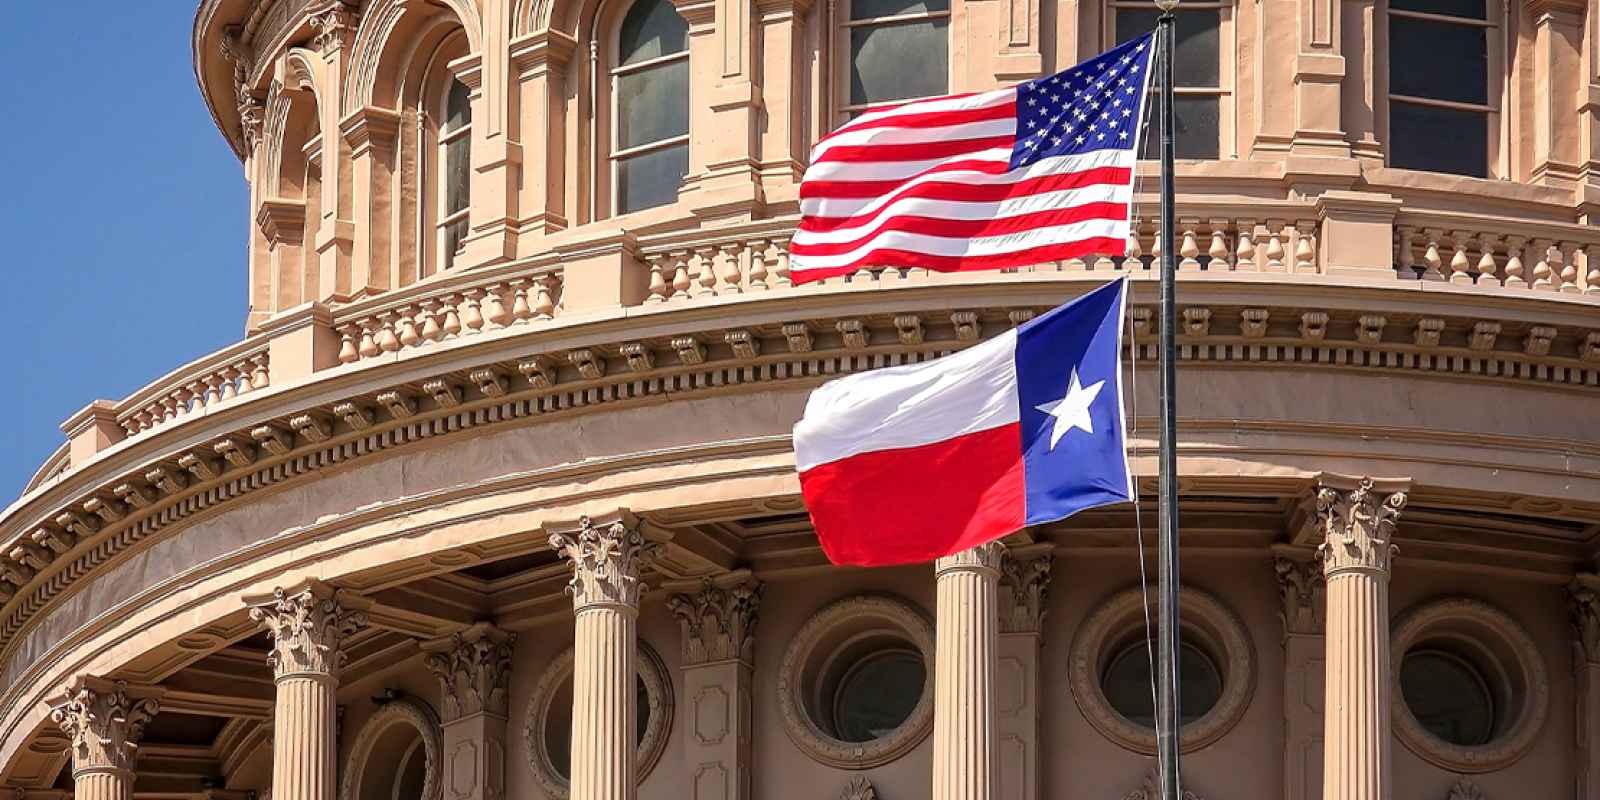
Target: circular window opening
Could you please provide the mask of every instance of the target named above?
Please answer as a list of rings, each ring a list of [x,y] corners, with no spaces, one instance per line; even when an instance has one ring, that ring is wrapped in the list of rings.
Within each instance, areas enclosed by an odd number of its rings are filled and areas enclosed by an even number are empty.
[[[570,674],[561,684],[552,697],[545,721],[543,741],[550,764],[562,779],[570,781],[573,680]],[[642,677],[636,680],[636,743],[643,745],[649,732],[650,714],[650,697],[648,688]]]
[[[1417,649],[1406,654],[1402,662],[1400,682],[1404,700],[1421,727],[1448,743],[1461,746],[1475,746],[1487,743],[1494,735],[1495,707],[1489,685],[1479,670],[1467,660],[1439,649]]]
[[[869,654],[849,666],[840,681],[833,702],[834,735],[842,741],[856,743],[867,742],[887,736],[909,719],[921,698],[926,676],[926,669],[919,652],[907,649],[893,649]]]
[[[1124,647],[1109,663],[1102,676],[1102,688],[1110,705],[1126,719],[1138,725],[1153,729],[1155,717],[1152,694],[1152,678],[1147,643],[1140,639]],[[1223,678],[1214,661],[1190,641],[1180,643],[1180,714],[1182,724],[1187,725],[1201,718],[1215,707],[1222,695]]]

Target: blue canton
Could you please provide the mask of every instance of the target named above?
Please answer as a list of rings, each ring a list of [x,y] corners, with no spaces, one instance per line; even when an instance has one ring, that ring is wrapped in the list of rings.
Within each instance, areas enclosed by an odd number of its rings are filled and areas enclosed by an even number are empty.
[[[1044,158],[1113,149],[1127,150],[1136,147],[1154,44],[1153,33],[1132,40],[1058,74],[1021,83],[1017,87],[1017,136],[1010,162],[1010,170],[1025,166]]]

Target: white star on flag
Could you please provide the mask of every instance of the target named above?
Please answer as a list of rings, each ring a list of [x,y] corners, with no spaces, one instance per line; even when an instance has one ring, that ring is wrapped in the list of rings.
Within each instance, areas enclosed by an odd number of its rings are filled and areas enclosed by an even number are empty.
[[[1036,406],[1038,410],[1053,417],[1054,423],[1050,439],[1050,449],[1053,450],[1065,434],[1075,428],[1094,434],[1090,408],[1105,384],[1104,379],[1084,388],[1080,381],[1075,367],[1071,372],[1070,384],[1065,395],[1057,401]]]

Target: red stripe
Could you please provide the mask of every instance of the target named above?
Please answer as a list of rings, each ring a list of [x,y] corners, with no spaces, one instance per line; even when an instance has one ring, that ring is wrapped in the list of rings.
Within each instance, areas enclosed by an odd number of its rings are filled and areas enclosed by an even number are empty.
[[[903,188],[889,193],[893,200],[911,198],[979,202],[994,202],[1046,192],[1058,191],[1096,185],[1127,185],[1130,181],[1131,169],[1116,167],[1101,167],[1077,172],[1049,174],[1010,183],[982,184],[969,184],[956,181],[930,181],[909,185],[899,182],[884,181],[876,183],[891,183]],[[862,223],[878,216],[877,212],[846,217],[804,216],[799,229],[811,231],[827,231]]]
[[[946,256],[888,248],[875,248],[849,264],[815,269],[796,268],[790,273],[793,283],[798,285],[857,272],[865,268],[923,268],[944,272],[954,272],[1029,266],[1090,255],[1122,255],[1126,247],[1126,241],[1105,237],[1096,237],[1043,246],[1007,253],[973,256]]]
[[[889,144],[842,145],[829,149],[813,163],[836,162],[886,162],[915,161],[958,156],[993,148],[1012,147],[1015,142],[1015,135],[1008,134],[981,138]]]
[[[823,197],[868,198],[879,196],[919,176],[962,170],[987,174],[1002,174],[1009,171],[1009,161],[968,159],[939,164],[914,175],[902,178],[871,181],[803,180],[800,189],[800,198]]]
[[[867,113],[875,114],[892,111],[898,112],[869,120],[860,118],[847,123],[819,140],[816,144],[821,145],[846,132],[865,130],[883,127],[918,128],[939,127],[983,120],[1015,117],[1015,100],[974,109],[963,109],[919,112],[914,110],[916,105],[930,101],[924,100],[893,106],[885,106],[869,109]],[[941,101],[973,96],[976,92],[932,98]]]
[[[1022,528],[1025,517],[1025,488],[1019,424],[1014,423],[923,446],[864,453],[812,468],[800,474],[803,495],[823,550],[833,563],[876,566],[925,562],[994,540]]]
[[[805,243],[796,240],[791,243],[791,256],[825,256],[846,253],[884,232],[897,231],[953,238],[970,238],[1000,235],[1096,219],[1125,220],[1128,216],[1127,206],[1123,203],[1095,202],[1071,207],[1050,209],[1007,217],[963,220],[915,215],[897,215],[888,217],[869,229],[865,229],[853,239],[841,242]]]

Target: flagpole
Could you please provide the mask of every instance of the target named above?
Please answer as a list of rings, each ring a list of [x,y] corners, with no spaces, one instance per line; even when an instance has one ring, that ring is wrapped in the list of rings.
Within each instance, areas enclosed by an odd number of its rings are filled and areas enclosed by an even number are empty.
[[[1181,800],[1180,748],[1178,588],[1179,584],[1176,431],[1176,333],[1174,210],[1174,115],[1173,64],[1177,0],[1155,0],[1162,13],[1158,21],[1161,102],[1160,107],[1160,217],[1159,232],[1161,248],[1160,367],[1160,396],[1158,579],[1158,656],[1154,674],[1158,684],[1156,727],[1162,800]]]

